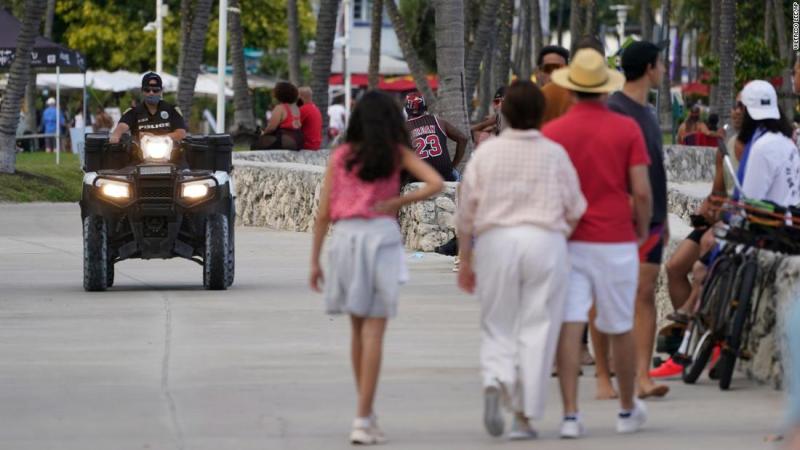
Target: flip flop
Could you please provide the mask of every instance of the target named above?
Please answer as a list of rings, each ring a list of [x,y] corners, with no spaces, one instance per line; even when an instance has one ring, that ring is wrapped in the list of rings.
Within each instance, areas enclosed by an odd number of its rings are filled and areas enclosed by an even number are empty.
[[[636,396],[640,399],[645,399],[651,397],[663,398],[670,390],[669,386],[663,385],[658,385],[645,392],[641,392]]]

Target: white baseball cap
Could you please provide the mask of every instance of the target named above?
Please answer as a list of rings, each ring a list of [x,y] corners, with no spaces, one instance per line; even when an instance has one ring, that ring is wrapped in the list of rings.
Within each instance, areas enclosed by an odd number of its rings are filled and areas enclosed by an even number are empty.
[[[780,112],[778,106],[777,94],[775,89],[769,82],[762,80],[755,80],[746,84],[741,94],[741,101],[745,106],[749,115],[755,120],[776,119],[780,119]]]
[[[56,103],[55,99],[51,97],[47,99],[46,104],[49,105],[55,105]]]

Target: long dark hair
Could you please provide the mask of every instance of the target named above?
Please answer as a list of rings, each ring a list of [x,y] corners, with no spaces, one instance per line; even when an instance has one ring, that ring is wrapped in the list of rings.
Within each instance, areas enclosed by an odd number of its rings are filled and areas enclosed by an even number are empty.
[[[365,181],[372,181],[390,176],[395,172],[400,162],[402,147],[409,147],[410,139],[398,102],[388,95],[377,91],[369,91],[358,101],[350,119],[345,141],[351,145],[351,152],[346,164],[347,171],[358,169],[358,177]]]
[[[766,119],[757,121],[751,117],[746,107],[743,110],[743,116],[742,125],[737,138],[740,142],[747,144],[755,133],[758,128],[763,127],[769,132],[774,132],[782,134],[791,139],[793,130],[786,117],[781,109],[779,119]]]

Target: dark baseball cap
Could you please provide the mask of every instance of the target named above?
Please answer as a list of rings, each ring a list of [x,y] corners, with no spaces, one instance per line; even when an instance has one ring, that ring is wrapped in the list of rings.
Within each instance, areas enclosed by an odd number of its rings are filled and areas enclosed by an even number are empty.
[[[622,53],[621,64],[622,68],[627,72],[632,70],[643,69],[649,64],[653,64],[660,52],[669,47],[669,40],[665,40],[657,44],[647,41],[636,41],[625,47]]]
[[[142,88],[149,87],[154,87],[163,88],[162,78],[156,73],[152,72],[148,72],[143,76],[142,81]]]
[[[494,100],[496,100],[501,99],[505,97],[506,88],[505,84],[504,86],[500,86],[496,91],[494,96]]]

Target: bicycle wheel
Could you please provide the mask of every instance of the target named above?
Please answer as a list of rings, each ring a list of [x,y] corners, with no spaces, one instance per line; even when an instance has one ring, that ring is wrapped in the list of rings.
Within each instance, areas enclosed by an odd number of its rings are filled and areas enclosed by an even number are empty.
[[[751,299],[758,269],[756,259],[752,258],[745,261],[740,272],[741,283],[737,298],[732,300],[730,307],[735,310],[733,314],[733,319],[725,339],[725,344],[718,364],[719,384],[720,390],[729,390],[735,365],[743,339],[743,334],[751,312]]]
[[[708,363],[710,358],[715,344],[710,331],[704,331],[699,323],[694,321],[690,332],[689,343],[687,354],[689,357],[689,363],[683,367],[682,378],[685,384],[694,384],[700,376]]]

